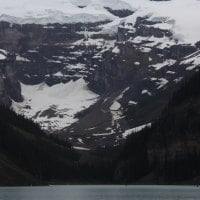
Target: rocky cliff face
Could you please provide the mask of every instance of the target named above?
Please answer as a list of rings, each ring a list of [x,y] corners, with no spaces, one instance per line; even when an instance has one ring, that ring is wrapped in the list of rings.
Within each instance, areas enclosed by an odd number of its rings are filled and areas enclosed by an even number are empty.
[[[0,99],[0,103],[7,106],[11,106],[12,104],[12,100],[17,102],[21,102],[23,99],[21,94],[21,90],[20,83],[17,77],[16,73],[17,73],[16,69],[15,64],[16,59],[14,54],[10,54],[6,51],[4,50],[0,50],[0,54],[1,58],[0,63],[1,67],[0,76],[0,93],[1,97]]]

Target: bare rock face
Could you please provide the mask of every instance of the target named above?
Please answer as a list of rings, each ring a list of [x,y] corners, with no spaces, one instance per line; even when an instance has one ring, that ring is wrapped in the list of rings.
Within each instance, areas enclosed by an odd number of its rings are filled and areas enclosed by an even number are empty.
[[[23,100],[21,92],[21,88],[20,83],[17,77],[16,73],[16,65],[15,67],[16,58],[14,54],[11,54],[6,52],[5,54],[1,54],[5,56],[5,58],[4,59],[0,61],[1,68],[0,77],[1,99],[0,97],[1,104],[8,106],[11,106],[13,100],[17,102],[21,102]]]

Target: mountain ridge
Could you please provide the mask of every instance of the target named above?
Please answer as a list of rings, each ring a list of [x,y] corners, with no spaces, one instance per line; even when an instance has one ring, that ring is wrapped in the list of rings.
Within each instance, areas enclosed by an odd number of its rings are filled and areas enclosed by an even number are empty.
[[[51,21],[51,24],[20,24],[5,22],[0,22],[0,41],[1,71],[0,75],[1,91],[1,103],[11,106],[16,112],[32,119],[39,124],[48,134],[57,134],[63,139],[69,139],[76,148],[94,149],[98,146],[116,146],[124,142],[124,134],[137,127],[151,123],[158,118],[171,95],[179,86],[181,80],[190,76],[198,70],[200,64],[199,57],[199,38],[195,35],[198,31],[198,25],[194,19],[198,13],[199,2],[195,0],[189,2],[177,0],[171,1],[123,1],[118,5],[111,1],[84,1],[82,6],[73,0],[76,11],[87,12],[93,15],[96,9],[100,12],[106,12],[112,18],[95,22],[82,23],[78,22],[64,23]],[[115,16],[106,9],[108,7],[117,10],[121,8],[128,16]],[[66,7],[60,7],[61,2],[50,1],[42,9],[58,5],[60,10]],[[185,12],[187,7],[187,15],[179,15],[177,9]],[[13,51],[13,58],[7,56]],[[73,1],[65,1],[70,4],[71,5]],[[13,3],[13,12],[16,5]],[[129,12],[130,7],[133,13]],[[192,13],[191,18],[187,17]],[[167,14],[167,10],[172,11]],[[160,10],[155,9],[159,6]]]

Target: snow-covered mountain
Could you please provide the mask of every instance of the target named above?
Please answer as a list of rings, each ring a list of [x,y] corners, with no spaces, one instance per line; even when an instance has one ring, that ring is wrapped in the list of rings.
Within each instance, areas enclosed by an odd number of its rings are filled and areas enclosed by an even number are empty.
[[[44,24],[51,23],[66,23],[89,22],[94,22],[108,20],[113,20],[117,18],[113,14],[108,11],[108,7],[114,10],[132,10],[131,6],[127,3],[123,1],[119,0],[80,0],[82,1],[76,0],[42,0],[44,1],[39,0],[35,0],[31,2],[27,0],[23,0],[19,1],[7,0],[9,1],[0,1],[1,5],[1,15],[0,19],[12,22],[21,24],[30,23]]]
[[[1,103],[11,106],[15,111],[28,117],[39,123],[47,132],[57,134],[62,138],[68,139],[74,144],[75,148],[87,150],[110,145],[118,145],[128,135],[150,125],[159,115],[174,90],[179,87],[180,81],[189,76],[199,69],[200,63],[200,25],[198,21],[200,6],[200,0],[173,0],[169,1],[129,0],[45,0],[41,1],[35,0],[31,3],[27,0],[14,1],[9,0],[5,1],[0,0],[1,5],[0,12],[0,87]]]
[[[82,22],[84,23],[110,20],[114,22],[109,25],[118,25],[121,21],[134,23],[138,17],[144,17],[148,16],[150,20],[155,21],[160,20],[161,23],[156,25],[157,28],[169,29],[173,31],[175,37],[185,42],[196,42],[199,38],[200,27],[198,22],[200,5],[199,4],[199,0],[173,0],[169,1],[131,0],[55,0],[33,0],[31,3],[27,0],[9,0],[5,1],[1,0],[0,17],[0,21],[7,21],[13,23],[23,24],[30,23],[42,24],[55,23],[75,23]],[[121,20],[119,19],[120,13],[124,18],[125,14],[115,11],[124,11],[128,11],[131,16]],[[162,23],[167,21],[169,23]],[[132,15],[130,11],[133,11]]]

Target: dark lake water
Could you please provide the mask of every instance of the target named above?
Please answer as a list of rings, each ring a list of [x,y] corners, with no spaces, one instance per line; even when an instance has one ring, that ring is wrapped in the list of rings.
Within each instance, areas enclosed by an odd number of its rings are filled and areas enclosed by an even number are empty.
[[[0,187],[0,200],[200,200],[200,187],[192,186],[111,186],[105,185],[103,186],[59,186],[37,187]]]

